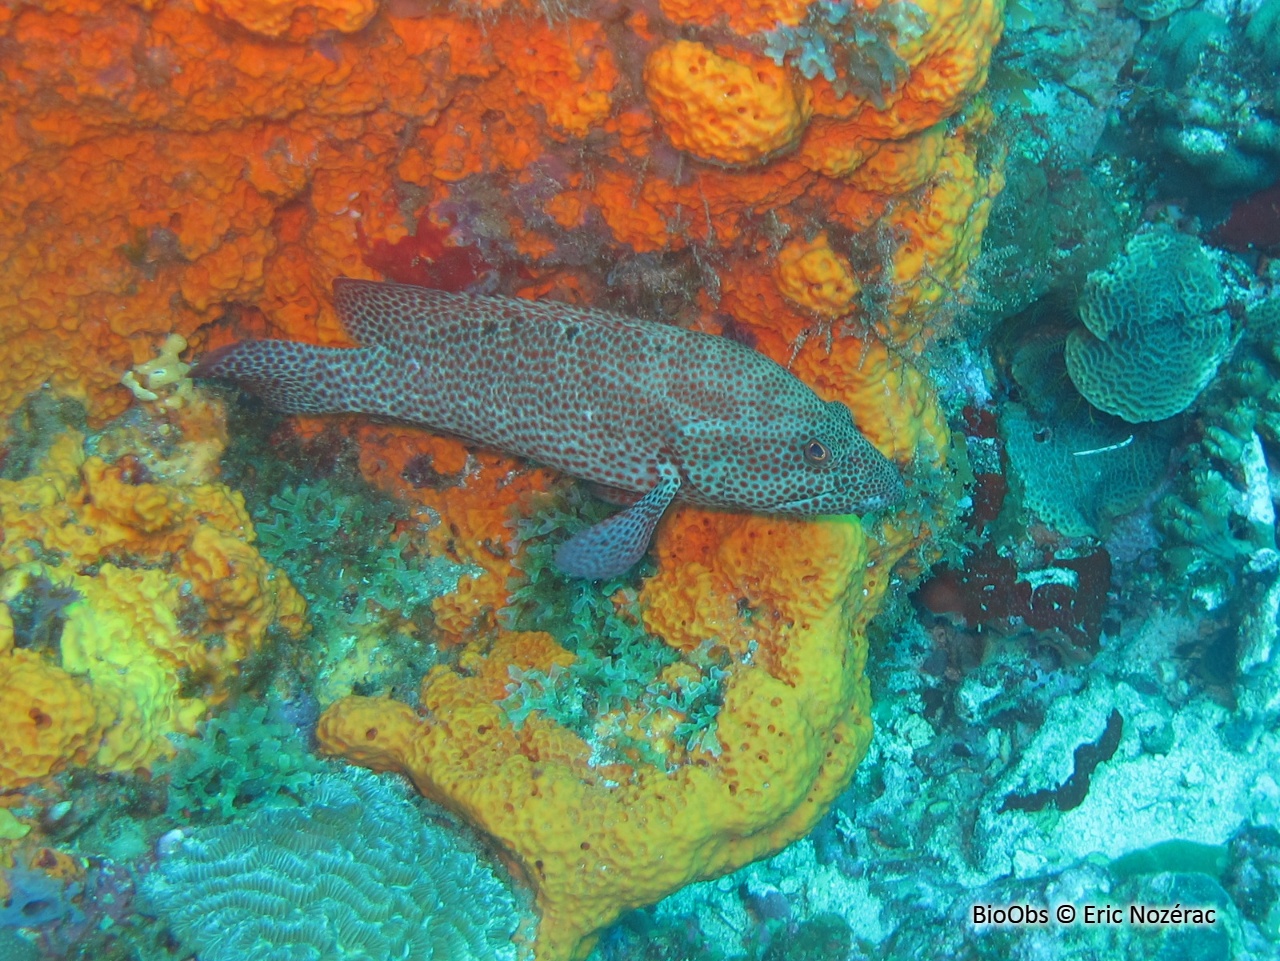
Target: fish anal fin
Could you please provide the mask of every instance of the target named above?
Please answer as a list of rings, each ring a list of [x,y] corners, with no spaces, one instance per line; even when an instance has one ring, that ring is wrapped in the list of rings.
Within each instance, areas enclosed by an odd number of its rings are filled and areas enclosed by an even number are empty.
[[[558,548],[555,555],[555,564],[562,572],[571,576],[595,580],[604,580],[624,574],[645,554],[658,523],[680,489],[680,478],[674,468],[661,468],[662,478],[656,486],[627,509],[573,536]]]

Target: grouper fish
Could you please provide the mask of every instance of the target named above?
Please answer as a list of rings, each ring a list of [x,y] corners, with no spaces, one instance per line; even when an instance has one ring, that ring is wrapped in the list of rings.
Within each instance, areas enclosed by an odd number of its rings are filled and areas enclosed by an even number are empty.
[[[358,348],[330,348],[283,340],[244,341],[210,352],[197,362],[192,376],[231,380],[286,413],[362,413],[406,421],[516,455],[599,485],[629,507],[568,539],[556,551],[555,564],[568,575],[602,580],[625,572],[642,557],[666,508],[676,499],[715,508],[795,515],[863,513],[895,503],[905,489],[897,468],[858,431],[846,404],[823,400],[787,370],[761,354],[729,339],[598,310],[512,298],[459,294],[405,285],[340,278],[334,282],[334,306]]]

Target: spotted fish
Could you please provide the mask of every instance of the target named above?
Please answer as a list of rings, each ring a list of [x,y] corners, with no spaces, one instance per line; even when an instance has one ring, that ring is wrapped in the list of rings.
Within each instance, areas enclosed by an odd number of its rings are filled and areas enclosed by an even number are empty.
[[[602,580],[623,573],[644,555],[656,525],[674,499],[720,508],[797,515],[861,513],[894,503],[905,490],[897,470],[857,429],[846,405],[825,401],[780,365],[739,343],[699,332],[563,304],[450,293],[411,286],[341,278],[334,283],[334,306],[359,348],[326,348],[288,340],[246,341],[216,350],[198,360],[193,376],[231,379],[284,413],[350,412],[391,417],[496,448],[630,496],[631,506],[565,541],[554,556],[558,568],[573,576]]]

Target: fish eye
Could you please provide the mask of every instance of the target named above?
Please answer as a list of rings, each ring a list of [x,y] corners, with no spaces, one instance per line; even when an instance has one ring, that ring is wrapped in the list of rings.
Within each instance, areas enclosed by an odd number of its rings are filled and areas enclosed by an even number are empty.
[[[817,464],[824,464],[830,459],[830,452],[826,445],[816,440],[812,440],[804,446],[804,456],[810,463]]]

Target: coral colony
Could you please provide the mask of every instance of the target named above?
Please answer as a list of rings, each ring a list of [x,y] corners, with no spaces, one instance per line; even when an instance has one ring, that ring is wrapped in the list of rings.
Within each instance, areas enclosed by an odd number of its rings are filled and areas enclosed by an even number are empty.
[[[0,357],[0,958],[4,961],[839,961],[949,957],[1272,961],[1280,944],[1280,0],[1005,3],[1001,0],[659,0],[641,5],[530,0],[14,0],[0,14]]]

